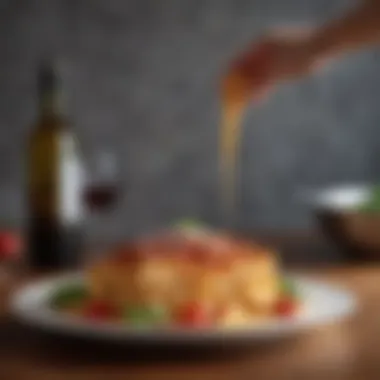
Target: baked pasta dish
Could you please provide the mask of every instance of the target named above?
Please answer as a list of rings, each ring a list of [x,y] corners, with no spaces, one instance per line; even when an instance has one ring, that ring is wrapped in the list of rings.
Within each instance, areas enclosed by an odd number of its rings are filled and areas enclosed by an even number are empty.
[[[54,306],[65,312],[98,321],[113,320],[138,325],[184,326],[191,327],[220,326],[241,326],[269,319],[280,315],[286,317],[292,316],[296,312],[298,303],[293,289],[281,276],[275,251],[263,246],[219,232],[214,232],[200,228],[181,228],[138,239],[133,242],[119,246],[100,259],[90,265],[85,272],[85,286],[80,289],[74,287],[57,293],[52,299]]]

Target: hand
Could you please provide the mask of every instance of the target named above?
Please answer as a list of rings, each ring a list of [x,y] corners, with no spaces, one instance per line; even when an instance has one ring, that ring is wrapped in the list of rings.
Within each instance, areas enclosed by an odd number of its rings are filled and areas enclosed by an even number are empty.
[[[255,100],[263,98],[266,95],[278,84],[284,81],[298,78],[310,73],[321,64],[316,46],[311,33],[305,30],[295,32],[283,31],[263,38],[242,55],[239,59],[232,64],[224,82],[224,91],[235,92],[235,98],[239,92],[241,99],[253,98]]]

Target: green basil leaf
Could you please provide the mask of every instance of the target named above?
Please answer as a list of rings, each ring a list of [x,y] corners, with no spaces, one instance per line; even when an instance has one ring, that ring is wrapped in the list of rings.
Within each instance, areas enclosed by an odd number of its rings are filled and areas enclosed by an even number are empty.
[[[369,199],[365,202],[359,206],[359,210],[363,212],[369,212],[367,213],[374,212],[380,212],[380,185],[376,185],[371,189],[371,193]]]
[[[294,283],[291,279],[287,278],[283,278],[282,281],[281,286],[281,290],[283,294],[293,297],[297,297],[298,296],[298,292],[296,287]]]
[[[79,303],[88,298],[88,292],[86,288],[82,285],[72,284],[73,285],[68,285],[60,288],[53,293],[50,299],[50,305],[56,308],[61,308],[70,306],[75,305]]]
[[[204,224],[196,220],[192,219],[183,219],[182,221],[176,222],[174,226],[177,228],[182,229],[199,229],[204,228]]]

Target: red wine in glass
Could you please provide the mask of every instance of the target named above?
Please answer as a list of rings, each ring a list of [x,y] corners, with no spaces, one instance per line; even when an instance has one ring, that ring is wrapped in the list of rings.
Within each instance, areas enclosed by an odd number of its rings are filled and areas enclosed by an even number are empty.
[[[87,187],[84,192],[84,199],[85,203],[90,210],[100,212],[105,211],[113,207],[117,201],[119,190],[116,184],[112,183],[101,183],[97,184],[92,184]]]

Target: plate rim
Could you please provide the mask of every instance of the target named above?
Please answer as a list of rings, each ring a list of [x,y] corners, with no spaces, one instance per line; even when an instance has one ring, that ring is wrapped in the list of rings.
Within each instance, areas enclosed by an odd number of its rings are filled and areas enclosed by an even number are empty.
[[[285,276],[295,281],[298,285],[314,288],[325,293],[329,291],[340,297],[342,304],[339,310],[317,318],[302,319],[302,315],[298,318],[290,320],[284,319],[277,319],[258,325],[253,323],[252,326],[248,326],[233,328],[222,328],[190,329],[173,327],[159,329],[152,327],[138,329],[113,323],[90,323],[84,320],[72,319],[48,308],[39,309],[35,307],[46,301],[40,294],[39,301],[28,302],[34,306],[34,310],[29,308],[25,299],[30,294],[36,292],[43,292],[46,287],[54,288],[61,283],[84,281],[84,272],[72,272],[32,281],[20,287],[12,294],[9,305],[11,315],[23,324],[46,331],[72,336],[97,339],[105,341],[124,342],[137,341],[141,343],[148,343],[157,342],[166,344],[171,343],[211,343],[235,340],[242,341],[255,341],[265,339],[277,339],[281,337],[296,334],[316,326],[322,326],[339,321],[348,317],[356,312],[358,304],[356,297],[349,289],[328,281],[315,279],[306,275],[302,275],[285,272]]]

